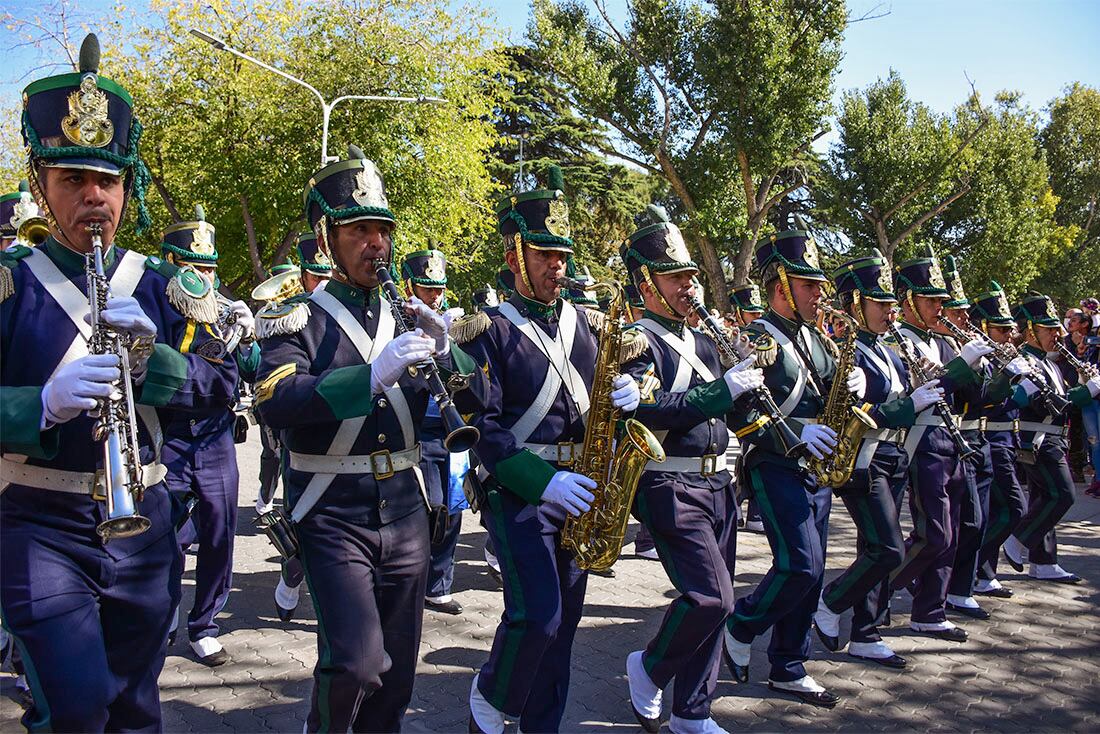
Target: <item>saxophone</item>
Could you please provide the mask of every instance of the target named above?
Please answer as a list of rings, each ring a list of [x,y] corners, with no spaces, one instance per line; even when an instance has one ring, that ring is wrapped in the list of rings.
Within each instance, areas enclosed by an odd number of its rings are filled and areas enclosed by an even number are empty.
[[[831,428],[837,433],[837,443],[834,453],[822,459],[811,458],[809,466],[819,485],[837,489],[845,485],[851,478],[864,434],[869,430],[878,429],[877,422],[866,412],[871,406],[865,403],[860,407],[853,404],[852,397],[847,387],[846,377],[854,365],[855,342],[859,326],[851,316],[826,304],[820,304],[819,307],[824,315],[842,320],[847,326],[844,342],[841,346],[831,389],[824,409],[818,422]]]
[[[575,470],[597,482],[591,509],[577,517],[567,516],[562,532],[562,546],[572,550],[580,569],[599,571],[608,570],[619,557],[639,479],[648,463],[665,461],[665,453],[656,436],[638,420],[626,420],[623,434],[616,444],[616,429],[620,411],[612,406],[610,394],[612,381],[619,372],[622,337],[622,317],[626,303],[625,294],[619,282],[602,282],[584,287],[590,290],[608,290],[611,296],[606,316],[606,324],[599,338],[595,372],[582,451]],[[562,286],[574,288],[581,285],[569,278],[561,278]]]
[[[103,477],[107,519],[97,526],[97,532],[105,542],[113,538],[125,538],[144,533],[150,526],[150,520],[139,514],[135,506],[135,499],[140,500],[144,492],[130,363],[130,349],[148,349],[151,345],[136,343],[129,336],[115,331],[101,319],[101,311],[106,307],[110,284],[104,272],[101,224],[92,224],[88,228],[92,238],[93,251],[86,259],[87,286],[91,312],[89,350],[92,355],[113,354],[119,357],[121,374],[112,396],[100,400],[94,414],[93,440],[102,444],[103,456]]]

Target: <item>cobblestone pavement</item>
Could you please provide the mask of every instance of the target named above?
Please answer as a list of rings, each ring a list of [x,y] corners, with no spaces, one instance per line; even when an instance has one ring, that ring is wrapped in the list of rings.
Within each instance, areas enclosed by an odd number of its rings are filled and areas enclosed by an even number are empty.
[[[766,636],[755,641],[750,685],[736,685],[723,668],[713,715],[726,730],[909,730],[1100,731],[1100,501],[1082,494],[1059,530],[1061,565],[1085,577],[1084,584],[1070,587],[1028,580],[1010,570],[1001,578],[1016,591],[1015,599],[983,601],[994,617],[988,622],[963,621],[971,640],[962,645],[906,635],[910,598],[901,592],[894,599],[894,626],[884,632],[888,642],[911,662],[907,672],[899,673],[826,651],[816,641],[810,673],[844,698],[834,711],[815,710],[767,690]],[[275,617],[272,595],[279,570],[267,539],[251,527],[259,442],[254,429],[239,458],[242,478],[234,592],[220,618],[222,640],[233,661],[213,670],[192,661],[185,639],[171,648],[160,680],[165,729],[170,732],[301,732],[311,689],[311,671],[316,659],[315,618],[305,593],[296,619],[284,625]],[[626,654],[642,647],[657,628],[673,592],[659,564],[627,555],[616,565],[616,579],[591,578],[583,620],[574,645],[572,686],[562,731],[640,731],[630,711],[624,668]],[[485,533],[467,512],[457,554],[456,597],[466,609],[459,617],[426,612],[418,678],[405,729],[416,733],[465,731],[469,685],[474,669],[485,660],[502,607],[501,596],[481,559]],[[770,556],[763,536],[744,532],[740,537],[736,573],[738,595],[747,593],[767,569]],[[834,576],[850,561],[855,535],[842,505],[834,506],[827,573]],[[18,731],[19,710],[11,677],[2,678],[0,731]],[[191,603],[195,559],[189,558],[184,583],[184,605]]]

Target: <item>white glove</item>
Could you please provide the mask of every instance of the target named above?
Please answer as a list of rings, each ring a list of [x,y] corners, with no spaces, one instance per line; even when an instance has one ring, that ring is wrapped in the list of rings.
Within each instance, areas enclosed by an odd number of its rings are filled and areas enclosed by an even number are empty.
[[[993,350],[991,346],[979,339],[975,339],[968,342],[961,348],[960,355],[970,368],[975,367],[983,356],[990,354]]]
[[[254,334],[255,328],[255,318],[245,302],[239,300],[231,302],[229,307],[231,312],[236,316],[236,324],[239,325],[244,336],[250,336]]]
[[[620,409],[624,412],[631,412],[638,408],[640,401],[640,389],[638,384],[631,375],[619,374],[612,381],[611,401],[614,408]]]
[[[589,490],[594,490],[597,486],[595,481],[581,474],[565,471],[558,471],[550,480],[541,497],[542,501],[559,506],[572,516],[577,516],[589,510],[594,496]]]
[[[135,339],[141,337],[155,337],[157,332],[155,324],[148,318],[134,297],[113,297],[108,299],[105,307],[101,313],[102,320],[117,331],[126,333]],[[85,314],[85,321],[90,323],[90,314]]]
[[[752,355],[747,359],[743,360],[726,371],[724,379],[732,400],[736,400],[744,394],[762,386],[764,382],[764,376],[761,370],[753,367],[756,359],[756,355]]]
[[[114,384],[121,376],[118,356],[110,354],[100,355],[86,355],[64,366],[47,382],[42,391],[43,416],[46,423],[57,424],[68,422],[86,411],[96,409],[98,398],[108,398],[115,390]]]
[[[861,400],[864,396],[867,388],[867,381],[866,376],[862,368],[857,367],[853,367],[847,376],[846,380],[848,391]]]
[[[448,354],[450,347],[448,333],[448,326],[443,317],[425,304],[418,298],[414,296],[407,301],[406,307],[409,313],[415,315],[417,329],[422,331],[427,336],[434,340],[436,354],[441,355]]]
[[[1010,377],[1019,377],[1029,375],[1032,370],[1030,363],[1025,357],[1020,356],[1013,359],[1005,365],[1004,371],[1008,373]]]
[[[446,328],[449,331],[453,321],[465,315],[464,309],[460,307],[456,307],[446,310],[442,315]]]
[[[827,455],[831,455],[835,449],[837,441],[835,431],[830,427],[819,424],[808,424],[802,429],[801,440],[805,443],[807,448],[815,458],[822,459]]]
[[[435,343],[433,339],[424,335],[419,329],[399,335],[388,343],[370,364],[371,368],[370,378],[372,394],[380,394],[386,389],[393,387],[407,368],[428,359],[432,356]]]
[[[913,390],[910,396],[913,403],[914,411],[919,413],[937,402],[944,397],[944,392],[939,386],[939,380],[932,380]]]
[[[1094,377],[1086,382],[1086,386],[1093,398],[1100,396],[1100,377]]]

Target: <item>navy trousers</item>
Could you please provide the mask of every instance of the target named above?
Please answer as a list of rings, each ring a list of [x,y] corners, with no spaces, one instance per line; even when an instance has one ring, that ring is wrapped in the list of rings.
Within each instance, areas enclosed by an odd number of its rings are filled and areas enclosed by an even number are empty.
[[[948,588],[949,594],[965,597],[972,596],[978,563],[978,557],[984,542],[990,511],[990,495],[993,476],[991,447],[978,432],[967,432],[964,436],[970,445],[979,449],[977,454],[963,463],[968,487],[961,504],[956,553]]]
[[[173,493],[181,494],[191,490],[198,499],[190,521],[179,531],[179,544],[184,548],[196,542],[200,545],[196,558],[194,604],[188,616],[188,638],[193,642],[206,637],[216,637],[219,631],[214,617],[225,607],[232,585],[233,548],[236,529],[239,479],[235,447],[231,430],[199,440],[185,437],[168,437],[162,449],[162,460],[169,470],[165,482]]]
[[[107,551],[90,524],[83,534],[47,527],[33,522],[5,518],[0,533],[0,611],[5,627],[14,635],[34,698],[34,706],[22,716],[28,731],[160,731],[161,713],[157,680],[164,663],[169,625],[179,598],[182,560],[172,527],[167,493],[161,484],[148,490],[138,510],[153,522],[143,535],[112,541]]]
[[[430,502],[433,507],[448,504],[448,490],[450,479],[450,455],[443,444],[442,426],[436,431],[432,431],[432,423],[438,424],[437,420],[426,419],[422,428],[421,445],[421,465]],[[451,594],[454,575],[454,556],[461,529],[462,511],[449,515],[447,529],[441,542],[432,543],[426,594],[430,597],[439,597]]]
[[[840,496],[857,529],[856,557],[850,566],[824,588],[823,597],[828,608],[839,615],[849,608],[853,609],[851,640],[855,642],[874,642],[882,640],[877,628],[885,621],[890,599],[888,584],[889,575],[902,563],[904,556],[904,541],[900,523],[900,509],[907,483],[908,458],[900,447],[879,444],[868,468],[868,487],[850,486],[841,490]]]
[[[962,499],[967,491],[963,463],[945,428],[934,427],[928,429],[919,444],[910,465],[910,509],[914,527],[906,542],[906,556],[901,567],[895,571],[891,581],[892,589],[909,588],[913,596],[911,620],[920,623],[932,623],[946,621],[945,606],[948,584],[955,556],[958,524]]]
[[[306,727],[309,732],[399,732],[402,720],[412,694],[420,640],[429,547],[427,513],[422,509],[384,526],[367,528],[340,513],[316,509],[297,525],[302,564],[318,622],[318,661],[314,671],[314,684]]]
[[[639,487],[636,503],[637,516],[649,530],[666,573],[680,595],[669,605],[658,633],[648,643],[643,656],[643,664],[652,681],[662,689],[675,678],[672,712],[678,717],[697,720],[709,718],[711,703],[717,686],[722,640],[722,625],[733,609],[735,600],[732,580],[736,545],[736,524],[733,513],[735,501],[731,484],[719,490],[687,485],[669,473],[646,473]]]
[[[756,501],[773,556],[771,568],[751,594],[738,600],[727,624],[732,636],[746,644],[772,627],[772,636],[769,648],[770,679],[781,682],[795,681],[806,675],[804,664],[811,654],[811,623],[822,588],[831,494],[828,488],[819,488],[807,470],[766,462],[747,471],[751,490]]]
[[[996,578],[1000,547],[1016,529],[1025,512],[1027,501],[1017,476],[1016,449],[1013,435],[1009,430],[988,433],[992,463],[993,477],[990,488],[990,502],[989,519],[982,548],[979,555],[979,574],[983,579],[990,580]]]
[[[1057,564],[1057,543],[1055,528],[1076,500],[1074,486],[1068,464],[1066,440],[1048,435],[1035,454],[1035,464],[1022,464],[1028,485],[1028,510],[1020,522],[1015,534],[1020,543],[1028,548],[1030,562],[1036,564]]]
[[[489,659],[479,672],[478,689],[488,702],[511,718],[519,717],[519,728],[526,732],[555,732],[559,729],[568,694],[572,642],[581,617],[588,575],[578,567],[571,553],[560,546],[560,531],[564,521],[564,512],[548,504],[532,505],[503,488],[494,488],[488,492],[489,506],[484,518],[501,567],[504,585],[504,611],[496,632]]]

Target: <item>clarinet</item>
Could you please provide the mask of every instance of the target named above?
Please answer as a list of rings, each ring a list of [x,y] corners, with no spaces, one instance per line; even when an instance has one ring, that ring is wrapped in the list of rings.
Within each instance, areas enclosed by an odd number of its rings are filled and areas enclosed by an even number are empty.
[[[427,381],[429,391],[439,408],[446,435],[443,442],[448,451],[452,453],[460,453],[474,447],[479,439],[480,433],[476,427],[467,425],[454,405],[450,390],[458,390],[465,386],[466,378],[457,374],[453,375],[445,386],[442,380],[435,360],[430,358],[417,366]],[[380,285],[384,290],[389,301],[395,322],[395,332],[406,333],[414,329],[406,312],[406,302],[400,295],[389,271],[389,263],[379,260],[376,264],[376,274]]]
[[[768,416],[777,429],[777,437],[784,450],[784,454],[789,457],[808,455],[804,444],[786,421],[767,386],[763,385],[749,393],[750,400],[759,411]],[[732,364],[742,361],[737,349],[700,299],[692,298],[692,307],[727,362]]]
[[[915,385],[923,384],[942,375],[942,368],[930,369],[926,359],[919,356],[914,348],[902,334],[895,323],[888,322],[887,327],[897,346],[897,351]],[[944,398],[940,398],[933,406],[934,412],[942,421],[963,460],[972,456],[978,452],[966,442],[959,429],[954,415]]]
[[[1056,349],[1071,367],[1086,381],[1100,377],[1100,369],[1093,365],[1082,360],[1073,353],[1060,338],[1056,343]]]

